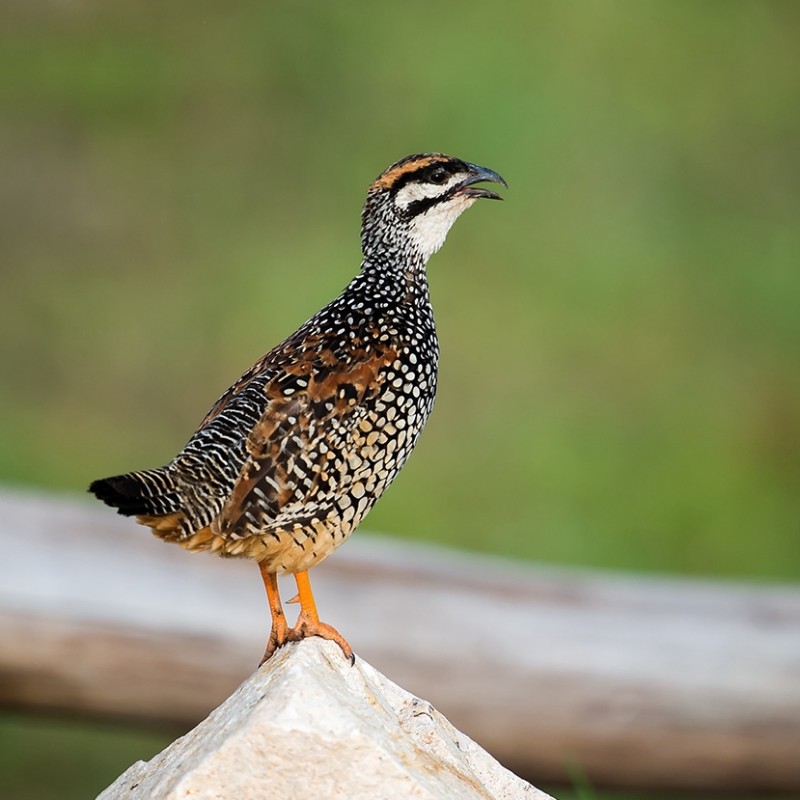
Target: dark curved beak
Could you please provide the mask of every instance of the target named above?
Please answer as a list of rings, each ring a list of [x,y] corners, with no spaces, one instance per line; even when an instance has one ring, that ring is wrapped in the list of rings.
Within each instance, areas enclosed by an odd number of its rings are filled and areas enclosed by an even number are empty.
[[[467,166],[471,174],[464,180],[456,191],[457,194],[478,198],[483,198],[499,200],[503,199],[499,194],[484,188],[471,188],[474,184],[482,182],[491,182],[500,184],[507,188],[507,183],[498,173],[488,168],[473,164],[468,163]]]

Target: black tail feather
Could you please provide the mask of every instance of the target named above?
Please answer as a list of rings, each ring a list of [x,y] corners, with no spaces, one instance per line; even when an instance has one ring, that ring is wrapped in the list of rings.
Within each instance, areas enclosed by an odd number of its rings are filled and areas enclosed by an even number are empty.
[[[175,492],[171,476],[163,469],[135,472],[97,480],[91,483],[88,490],[104,503],[117,509],[120,514],[128,516],[141,515],[163,515],[177,511],[180,507],[180,499]]]

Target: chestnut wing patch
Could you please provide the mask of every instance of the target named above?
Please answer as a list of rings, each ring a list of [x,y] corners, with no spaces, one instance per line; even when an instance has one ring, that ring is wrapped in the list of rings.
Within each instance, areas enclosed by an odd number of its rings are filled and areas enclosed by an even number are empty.
[[[266,410],[248,436],[246,461],[217,521],[221,535],[243,536],[258,534],[276,534],[274,529],[324,518],[337,495],[341,455],[348,449],[353,430],[378,396],[382,387],[384,367],[395,360],[396,352],[360,352],[361,361],[340,362],[328,357],[300,362],[288,366],[264,386],[267,402]]]

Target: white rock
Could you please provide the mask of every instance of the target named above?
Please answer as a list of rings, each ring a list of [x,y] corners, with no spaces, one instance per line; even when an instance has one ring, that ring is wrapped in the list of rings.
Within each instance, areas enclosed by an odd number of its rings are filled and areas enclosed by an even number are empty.
[[[335,644],[315,638],[282,649],[201,723],[148,762],[137,762],[99,796],[98,800],[176,800],[183,797],[198,800],[315,800],[323,798],[345,798],[349,800],[429,800],[545,799],[550,797],[505,769],[426,702],[404,691],[359,658],[352,668]]]

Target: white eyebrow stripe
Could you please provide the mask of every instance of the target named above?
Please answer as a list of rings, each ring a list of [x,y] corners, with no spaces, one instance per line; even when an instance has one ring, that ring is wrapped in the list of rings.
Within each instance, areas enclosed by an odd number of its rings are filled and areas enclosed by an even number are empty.
[[[454,175],[444,184],[421,183],[414,181],[409,182],[398,191],[395,198],[395,204],[400,208],[405,209],[412,203],[419,200],[424,200],[442,196],[462,180],[463,175]]]

